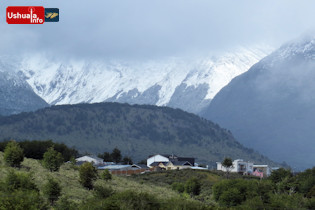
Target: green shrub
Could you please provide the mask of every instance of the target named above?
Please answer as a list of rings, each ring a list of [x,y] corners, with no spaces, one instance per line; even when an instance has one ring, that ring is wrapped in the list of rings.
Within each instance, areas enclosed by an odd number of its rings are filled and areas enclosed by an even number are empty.
[[[112,195],[113,195],[114,192],[112,188],[108,187],[99,186],[95,186],[94,189],[94,195],[97,199],[98,198],[104,199],[110,197]]]
[[[272,171],[271,175],[267,178],[269,179],[274,183],[278,183],[280,182],[287,177],[293,176],[292,175],[292,174],[290,170],[288,169],[280,168],[280,169]]]
[[[219,203],[224,206],[230,207],[232,206],[236,206],[242,203],[243,199],[241,194],[239,190],[235,188],[231,188],[223,192],[219,199]]]
[[[58,210],[77,210],[78,208],[77,204],[69,200],[68,197],[64,196],[62,197],[56,202],[55,209]]]
[[[200,181],[199,180],[195,178],[190,178],[192,179],[187,180],[185,184],[185,192],[191,195],[199,195],[201,187]]]
[[[268,207],[270,209],[304,209],[302,208],[306,205],[306,201],[303,197],[303,196],[296,194],[292,195],[284,194],[272,194],[271,199],[271,201]]]
[[[24,160],[24,155],[23,150],[19,145],[18,143],[14,141],[10,141],[6,146],[4,152],[4,159],[7,164],[12,167],[20,167],[21,162]]]
[[[112,179],[112,176],[108,169],[106,169],[102,172],[101,177],[102,179],[106,181],[108,181]]]
[[[132,209],[136,209],[157,210],[160,208],[160,204],[158,200],[153,196],[146,193],[138,193],[131,191],[123,191],[125,192],[118,193],[108,198],[107,201],[108,202],[115,206],[116,205],[120,207],[120,209],[128,210]]]
[[[7,175],[1,184],[0,199],[0,209],[18,209],[22,210],[27,209],[44,209],[47,207],[45,202],[40,196],[39,191],[32,179],[31,175],[29,173],[21,172],[14,172],[14,170],[9,170]]]
[[[186,199],[177,198],[175,199],[170,199],[162,201],[160,209],[165,210],[203,210],[212,209],[212,207],[211,206],[207,206],[201,203],[202,202],[186,200]]]
[[[43,192],[46,197],[47,197],[51,204],[52,205],[54,205],[54,202],[58,200],[58,199],[61,194],[61,188],[58,182],[55,180],[51,178],[48,178],[48,180],[46,184],[45,183]]]
[[[93,189],[93,181],[96,180],[98,175],[96,169],[91,163],[87,162],[83,164],[82,164],[79,169],[79,182],[86,188],[90,190]]]
[[[235,180],[223,180],[215,184],[212,189],[214,199],[224,206],[232,206],[241,204],[243,202],[248,199],[258,196],[259,190],[257,181],[253,180],[245,180],[237,179]],[[268,186],[262,186],[261,196],[262,196],[266,197],[263,199],[268,199],[267,194],[266,196],[265,187],[267,191],[268,189],[269,184]]]
[[[175,181],[172,185],[172,189],[180,193],[183,193],[185,191],[185,187],[184,184],[176,182]]]
[[[240,209],[244,209],[259,210],[266,209],[266,203],[265,205],[261,198],[257,196],[258,197],[255,197],[251,199],[246,200],[240,207]]]
[[[22,172],[19,172],[17,173],[12,170],[9,170],[9,172],[5,178],[3,186],[4,187],[6,191],[8,191],[12,192],[16,190],[26,190],[39,191],[35,183],[34,183],[30,174]]]
[[[30,190],[16,190],[12,192],[0,192],[0,209],[3,210],[7,210],[11,209],[18,210],[32,210],[43,209],[47,209],[46,203],[44,201],[40,196],[38,192]]]
[[[306,202],[305,207],[308,209],[315,209],[315,198],[310,198],[312,199],[308,199]]]
[[[315,198],[315,186],[313,186],[307,194],[307,197],[311,198]]]
[[[60,152],[55,151],[53,147],[51,147],[44,153],[43,158],[43,166],[48,169],[52,172],[54,171],[58,171],[63,162],[63,158]]]

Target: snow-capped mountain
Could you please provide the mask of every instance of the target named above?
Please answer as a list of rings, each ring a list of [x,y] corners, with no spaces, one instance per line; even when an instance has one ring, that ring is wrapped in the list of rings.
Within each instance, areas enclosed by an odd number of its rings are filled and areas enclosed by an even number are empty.
[[[315,154],[315,134],[314,130],[315,118],[315,40],[315,36],[310,36],[290,42],[284,45],[262,60],[253,66],[250,70],[235,78],[216,95],[209,106],[205,110],[202,116],[217,123],[231,131],[241,143],[248,147],[253,148],[279,162],[285,161],[297,169],[303,169],[314,166]]]
[[[240,48],[232,52],[228,52],[220,56],[213,56],[198,58],[172,58],[141,62],[124,62],[116,60],[106,61],[82,61],[73,60],[65,62],[63,61],[52,61],[43,56],[35,56],[28,58],[24,58],[20,65],[20,69],[24,74],[28,82],[37,94],[51,104],[73,104],[85,102],[89,103],[109,101],[116,102],[126,102],[132,104],[150,104],[162,106],[169,106],[183,109],[190,112],[199,113],[211,100],[219,90],[232,80],[236,76],[246,71],[254,64],[269,53],[272,49],[266,46],[260,46],[249,48]]]
[[[29,111],[33,111],[43,107],[50,106],[46,102],[37,95],[34,92],[30,85],[24,80],[23,76],[18,74],[15,70],[16,67],[14,62],[9,62],[13,65],[7,65],[0,61],[0,115],[7,115],[16,114],[25,111],[25,112]],[[8,60],[7,57],[5,60]]]

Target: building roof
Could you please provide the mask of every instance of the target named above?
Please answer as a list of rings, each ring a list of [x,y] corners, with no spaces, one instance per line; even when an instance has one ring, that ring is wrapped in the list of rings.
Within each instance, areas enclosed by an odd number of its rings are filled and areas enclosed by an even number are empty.
[[[168,162],[154,162],[149,165],[151,166],[157,166],[161,163],[164,165],[166,165]]]
[[[185,160],[190,162],[194,162],[195,158],[191,157],[180,157],[176,155],[172,154],[154,154],[156,155],[151,155],[147,158],[150,158],[154,156],[158,155],[171,159],[178,159],[179,161],[183,161]]]
[[[196,164],[195,163],[195,158],[189,157],[178,157],[177,160],[180,161],[187,161],[192,165]]]
[[[78,158],[75,159],[79,161],[83,158],[90,158],[96,160],[100,162],[103,162],[103,159],[93,155],[90,156],[86,155]]]
[[[202,170],[209,170],[206,168],[196,166],[192,166],[194,167],[191,167],[191,169]]]
[[[157,154],[153,155],[149,155],[148,158],[152,158],[151,157],[159,155],[167,158],[171,157],[172,155],[168,154]],[[176,155],[173,155],[174,156],[176,157]]]
[[[130,165],[108,165],[104,166],[98,167],[98,169],[105,170],[105,169],[112,170],[120,170],[129,168],[133,167]]]
[[[253,165],[253,167],[270,167],[267,165]]]
[[[136,165],[143,169],[149,169],[149,167],[147,165],[143,164],[138,164]]]
[[[194,166],[188,161],[183,161],[171,160],[173,161],[169,161],[175,166],[182,166],[187,165]]]

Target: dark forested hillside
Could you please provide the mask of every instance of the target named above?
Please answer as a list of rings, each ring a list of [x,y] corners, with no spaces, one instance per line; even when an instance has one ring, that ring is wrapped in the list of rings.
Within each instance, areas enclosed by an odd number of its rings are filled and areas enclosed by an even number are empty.
[[[19,140],[28,139],[51,139],[58,142],[63,142],[70,146],[74,146],[82,152],[100,153],[106,151],[110,151],[114,148],[117,147],[125,154],[137,160],[141,160],[154,153],[174,153],[178,155],[191,156],[196,157],[199,162],[210,163],[214,164],[215,161],[221,161],[225,156],[229,156],[233,158],[242,158],[246,160],[252,160],[258,163],[272,163],[268,159],[250,149],[244,147],[236,141],[230,132],[219,127],[218,125],[194,115],[178,109],[145,105],[133,105],[113,103],[100,103],[96,104],[87,104],[55,106],[28,113],[23,113],[16,115],[5,117],[0,117],[0,139],[15,139]]]

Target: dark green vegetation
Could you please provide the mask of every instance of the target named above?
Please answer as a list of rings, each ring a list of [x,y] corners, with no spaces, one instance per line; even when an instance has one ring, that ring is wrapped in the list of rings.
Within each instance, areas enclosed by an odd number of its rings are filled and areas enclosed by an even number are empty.
[[[133,176],[129,179],[140,181],[142,183],[154,183],[161,186],[170,187],[179,193],[184,197],[190,196],[190,197],[216,209],[302,209],[315,209],[315,167],[294,176],[291,171],[282,168],[273,172],[269,178],[261,180],[256,177],[248,176],[243,176],[231,173],[230,179],[225,179],[224,173],[209,171],[200,171],[186,170],[174,171],[154,172],[142,175]]]
[[[98,178],[98,174],[96,168],[92,165],[94,164],[86,162],[80,166],[79,169],[79,177],[80,177],[79,181],[82,185],[84,187],[90,190],[93,189],[93,181],[94,181]]]
[[[105,152],[102,154],[98,154],[98,157],[103,159],[105,163],[106,162],[112,162],[126,164],[133,164],[133,162],[131,158],[127,156],[122,157],[121,151],[117,148],[114,148],[112,152],[113,153]],[[143,163],[146,164],[146,163],[147,162]]]
[[[112,179],[112,176],[108,169],[105,169],[101,174],[101,178],[106,181],[108,181]]]
[[[40,160],[25,158],[19,168],[11,167],[4,163],[4,154],[0,151],[0,209],[119,209],[126,210],[159,209],[163,210],[184,209],[188,210],[203,209],[315,209],[315,167],[293,176],[289,170],[283,169],[273,172],[270,178],[262,180],[256,177],[247,176],[231,173],[229,179],[225,179],[225,174],[221,172],[211,171],[179,170],[149,173],[127,177],[114,176],[110,179],[103,179],[103,175],[108,173],[104,171],[96,171],[91,164],[87,163],[79,167],[69,163],[65,163],[61,166],[59,171],[53,172],[43,167]],[[82,181],[88,177],[92,178],[88,182]]]
[[[69,146],[74,146],[82,152],[89,152],[95,154],[112,151],[116,147],[120,149],[122,153],[137,161],[144,159],[151,154],[162,153],[196,157],[199,163],[206,163],[214,165],[216,161],[221,160],[226,156],[231,156],[231,158],[242,158],[246,160],[252,160],[256,163],[273,164],[270,160],[254,151],[246,148],[236,141],[230,132],[219,127],[218,125],[194,115],[178,109],[145,105],[133,105],[113,103],[101,103],[97,104],[86,104],[55,106],[39,110],[35,112],[16,115],[5,117],[0,117],[0,139],[15,139],[19,140],[30,139],[52,139],[58,142],[63,142]]]
[[[225,158],[221,164],[222,164],[222,166],[226,168],[226,169],[227,179],[229,174],[229,173],[233,166],[233,162],[231,158]]]
[[[315,134],[314,130],[315,118],[315,99],[314,95],[315,87],[315,61],[314,57],[315,53],[315,44],[314,39],[305,39],[305,40],[286,44],[279,49],[256,64],[245,73],[235,78],[216,95],[202,116],[218,123],[222,126],[232,131],[235,137],[244,145],[255,149],[273,159],[279,162],[285,161],[296,170],[303,170],[307,168],[313,167],[315,158]]]
[[[10,141],[6,146],[4,152],[4,159],[7,164],[12,167],[20,167],[21,162],[24,160],[24,155],[23,150],[18,143],[14,141]]]
[[[270,178],[266,180],[257,181],[253,180],[243,180],[239,179],[233,180],[223,180],[213,186],[212,191],[214,196],[214,200],[218,202],[222,206],[228,207],[239,206],[245,209],[315,209],[315,197],[312,193],[312,189],[315,185],[315,166],[313,169],[309,169],[295,176],[288,170],[282,169],[273,172]]]
[[[35,140],[31,141],[22,141],[18,142],[20,147],[22,148],[24,153],[25,157],[29,158],[38,159],[42,159],[44,154],[48,149],[48,148],[53,147],[57,152],[61,153],[62,156],[64,161],[68,161],[73,157],[77,157],[78,155],[78,151],[72,148],[67,147],[65,144],[52,142],[51,140],[45,141],[40,141]],[[2,141],[4,142],[0,142],[0,151],[4,151],[5,148],[9,141]]]
[[[189,197],[186,198],[166,187],[157,186],[153,184],[145,184],[122,177],[113,176],[111,180],[104,181],[100,177],[101,172],[97,172],[94,181],[92,179],[93,189],[82,186],[80,182],[80,177],[81,165],[80,169],[70,163],[64,163],[58,172],[51,172],[43,167],[39,160],[25,158],[20,168],[12,168],[4,164],[3,153],[0,152],[0,209],[83,209],[123,209],[121,210],[143,209],[209,209],[206,205]]]
[[[61,194],[61,188],[58,182],[52,178],[48,178],[48,180],[46,184],[44,186],[43,192],[46,197],[47,197],[50,202],[51,205],[54,205],[54,202],[58,200]]]
[[[58,171],[60,167],[64,161],[62,156],[61,153],[57,152],[53,147],[51,147],[44,153],[43,157],[43,161],[42,162],[44,167],[48,169],[52,172],[54,171]]]

